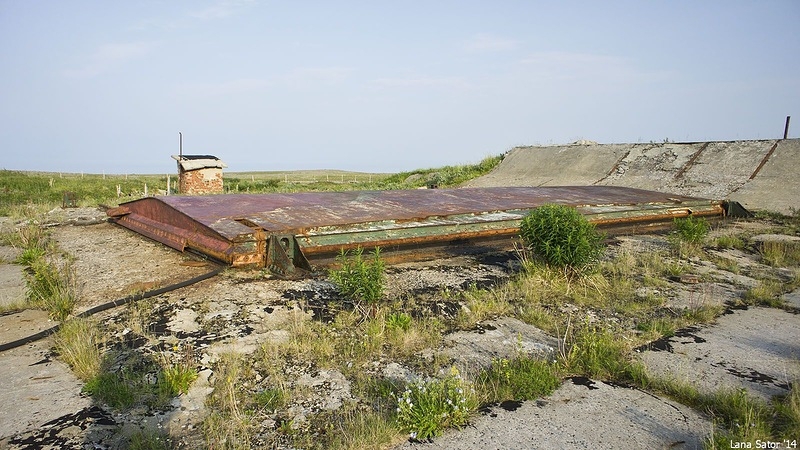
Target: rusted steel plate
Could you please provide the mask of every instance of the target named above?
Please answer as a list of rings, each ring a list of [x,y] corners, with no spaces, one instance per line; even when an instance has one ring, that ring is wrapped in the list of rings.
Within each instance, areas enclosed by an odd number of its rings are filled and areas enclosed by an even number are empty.
[[[423,246],[465,240],[476,240],[516,235],[520,221],[528,211],[549,202],[574,206],[591,221],[601,226],[611,226],[661,222],[691,214],[699,216],[723,216],[722,202],[637,189],[611,186],[576,186],[572,187],[507,187],[419,190],[323,192],[283,194],[245,194],[151,197],[126,203],[108,212],[113,221],[180,250],[186,247],[198,250],[234,265],[256,264],[266,258],[265,241],[275,234],[295,236],[303,254],[327,256],[340,250],[359,246],[393,248]]]

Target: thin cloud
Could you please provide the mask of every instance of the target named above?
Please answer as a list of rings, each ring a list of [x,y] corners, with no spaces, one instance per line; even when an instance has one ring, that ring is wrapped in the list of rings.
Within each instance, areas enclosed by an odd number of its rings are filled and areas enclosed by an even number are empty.
[[[227,18],[239,12],[244,8],[256,3],[254,0],[223,0],[203,9],[190,12],[188,15],[193,18],[205,21],[206,20],[213,20]]]
[[[613,56],[571,52],[542,52],[529,55],[519,61],[519,66],[531,77],[542,80],[569,80],[586,79],[608,81],[627,82],[648,80],[653,81],[666,80],[672,76],[672,72],[662,71],[650,72],[642,70],[636,67],[627,59]]]
[[[403,77],[380,78],[373,80],[373,85],[382,88],[413,88],[444,87],[457,88],[461,89],[470,88],[471,84],[465,79],[460,77],[441,77],[419,76]]]
[[[154,28],[158,28],[166,30],[172,30],[190,27],[195,24],[224,19],[234,16],[243,12],[251,6],[257,4],[257,0],[220,0],[204,8],[188,11],[177,17],[168,18],[158,17],[152,17],[140,21],[130,28],[140,31]]]
[[[221,96],[246,93],[250,94],[262,91],[274,85],[272,81],[260,78],[243,78],[239,79],[231,80],[215,83],[189,83],[181,85],[178,89],[179,93],[192,96],[207,97]]]
[[[132,43],[125,43],[105,44],[100,46],[88,59],[89,61],[84,65],[76,69],[68,69],[63,72],[66,76],[77,78],[92,78],[122,66],[133,60],[139,59],[147,55],[156,45],[150,42],[134,42]]]
[[[464,49],[471,52],[495,52],[508,51],[516,49],[520,46],[521,42],[515,39],[498,36],[486,33],[480,33],[471,37],[468,41],[464,43]]]
[[[296,68],[284,77],[284,82],[289,85],[295,86],[322,85],[334,85],[345,81],[356,71],[352,68],[344,67],[308,67],[304,68]]]

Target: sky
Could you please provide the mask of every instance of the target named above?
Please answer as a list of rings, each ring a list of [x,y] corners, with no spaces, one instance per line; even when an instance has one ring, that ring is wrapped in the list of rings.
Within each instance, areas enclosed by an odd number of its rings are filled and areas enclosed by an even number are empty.
[[[583,139],[606,143],[764,139],[782,138],[786,116],[796,116],[789,137],[800,137],[800,0],[669,0],[599,1],[421,0],[394,1],[138,0],[134,1],[0,0],[0,169],[98,173],[174,173],[181,132],[184,154],[213,154],[228,163],[228,171],[331,169],[377,172],[392,172],[475,162],[518,146],[564,144]]]

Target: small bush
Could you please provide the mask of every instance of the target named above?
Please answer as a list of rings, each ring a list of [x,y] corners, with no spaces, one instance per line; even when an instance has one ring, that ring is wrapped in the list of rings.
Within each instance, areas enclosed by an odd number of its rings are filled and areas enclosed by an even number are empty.
[[[566,268],[579,272],[595,261],[602,254],[603,248],[601,243],[603,238],[596,230],[593,224],[589,223],[576,209],[564,205],[548,204],[532,210],[522,221],[520,228],[520,234],[526,246],[536,255],[550,265]]]
[[[37,246],[33,246],[24,249],[15,260],[15,263],[28,267],[32,267],[33,266],[45,257],[46,252],[44,248]]]
[[[411,438],[420,440],[439,435],[445,428],[463,426],[477,406],[477,402],[474,391],[471,385],[460,377],[457,371],[454,367],[446,378],[414,383],[410,384],[404,392],[397,396],[397,421],[401,428],[410,433]]]
[[[336,261],[340,264],[340,268],[330,271],[330,277],[340,294],[355,301],[363,301],[369,304],[374,304],[383,296],[385,279],[384,270],[385,265],[380,256],[380,249],[376,247],[370,260],[364,259],[363,248],[359,248],[351,255],[344,250],[337,256]]]

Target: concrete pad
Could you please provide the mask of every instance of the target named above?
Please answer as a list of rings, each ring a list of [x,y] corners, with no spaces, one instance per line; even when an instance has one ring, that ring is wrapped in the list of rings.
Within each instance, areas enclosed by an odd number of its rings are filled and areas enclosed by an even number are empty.
[[[744,387],[750,394],[769,400],[773,396],[789,393],[791,381],[800,379],[800,316],[780,309],[755,307],[744,310],[735,310],[719,318],[715,324],[704,327],[694,327],[678,332],[675,336],[657,341],[651,345],[651,350],[644,352],[639,356],[649,371],[655,375],[688,382],[698,387],[702,392],[711,393],[723,388],[739,389]]]
[[[638,390],[580,378],[569,379],[552,395],[538,401],[525,402],[520,405],[510,402],[490,409],[476,418],[463,430],[448,430],[432,442],[421,445],[409,443],[396,447],[400,449],[463,449],[467,450],[541,448],[554,449],[643,448],[701,449],[704,437],[711,433],[712,425],[707,418],[688,407]]]
[[[782,295],[782,300],[784,300],[788,306],[800,310],[800,289],[798,289],[786,294]]]
[[[0,263],[0,305],[8,305],[24,301],[26,285],[24,279],[23,267],[18,265]]]
[[[90,406],[92,400],[81,395],[82,384],[72,373],[66,365],[53,359],[50,354],[50,339],[40,341],[0,353],[0,397],[4,406],[0,410],[0,438],[11,436],[24,430],[35,429],[47,422]],[[47,313],[43,311],[26,310],[21,313],[0,317],[0,332],[4,343],[30,335],[52,325],[47,319]]]
[[[557,340],[535,327],[513,318],[500,318],[489,321],[484,321],[474,330],[457,332],[445,336],[442,354],[455,360],[454,364],[463,373],[476,373],[483,369],[490,367],[494,358],[504,358],[511,359],[521,355],[543,358],[551,358],[558,345]]]

